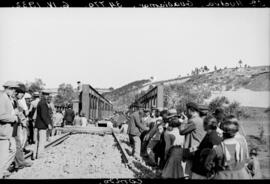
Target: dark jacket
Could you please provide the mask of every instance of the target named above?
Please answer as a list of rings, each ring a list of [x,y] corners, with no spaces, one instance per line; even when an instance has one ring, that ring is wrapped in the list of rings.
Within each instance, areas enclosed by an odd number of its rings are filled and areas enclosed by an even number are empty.
[[[41,99],[37,106],[37,115],[35,124],[35,128],[42,129],[47,129],[49,124],[52,124],[52,121],[50,115],[50,111],[47,103],[45,99]]]
[[[137,111],[133,113],[130,117],[128,130],[128,134],[138,136],[140,136],[143,131],[147,130],[147,127],[143,125],[141,117],[139,113],[139,111]]]
[[[64,120],[70,123],[72,123],[75,117],[75,114],[73,110],[71,109],[67,109],[65,112],[64,116]]]
[[[214,145],[218,145],[221,143],[222,139],[214,129],[211,133],[205,135],[205,136],[200,144],[198,149],[195,153],[195,156],[193,162],[194,164],[192,168],[192,171],[198,174],[205,176],[207,176],[208,171],[204,168],[204,164],[206,157]]]

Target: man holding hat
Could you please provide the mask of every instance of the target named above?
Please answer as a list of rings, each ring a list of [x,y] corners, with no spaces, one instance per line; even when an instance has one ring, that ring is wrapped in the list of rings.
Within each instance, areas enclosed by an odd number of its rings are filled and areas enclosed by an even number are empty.
[[[184,148],[185,150],[184,155],[184,159],[186,162],[185,174],[191,177],[192,173],[191,171],[193,155],[197,149],[205,135],[205,132],[203,126],[203,118],[200,117],[201,112],[202,114],[202,109],[199,108],[199,105],[193,102],[190,102],[186,104],[188,119],[184,114],[184,119],[181,126],[180,130],[180,134],[185,136]]]
[[[50,94],[50,92],[45,90],[43,91],[42,92],[42,97],[40,101],[37,106],[37,115],[35,124],[35,128],[37,128],[38,132],[37,152],[37,158],[39,158],[43,156],[46,141],[46,137],[47,129],[52,129],[52,121],[50,116],[50,112],[48,103],[48,99]]]
[[[8,81],[3,85],[4,89],[4,92],[0,93],[0,179],[3,178],[5,172],[7,172],[7,169],[11,163],[14,159],[16,150],[16,145],[14,137],[12,137],[13,129],[13,124],[18,121],[13,105],[13,99],[15,96],[16,91],[15,90],[19,87],[17,82],[15,81]]]
[[[143,125],[142,121],[143,113],[143,107],[141,104],[137,104],[136,103],[135,108],[137,108],[137,112],[136,110],[132,115],[131,113],[129,124],[128,131],[130,142],[132,145],[133,149],[132,154],[134,155],[135,159],[140,161],[141,159],[141,141],[140,136],[143,131],[147,131],[149,128]]]

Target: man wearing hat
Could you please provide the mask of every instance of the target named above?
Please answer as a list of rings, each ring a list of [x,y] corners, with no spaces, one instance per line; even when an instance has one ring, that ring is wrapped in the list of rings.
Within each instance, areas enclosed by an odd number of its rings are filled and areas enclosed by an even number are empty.
[[[138,104],[140,103],[134,105],[137,110],[133,113],[131,114],[129,124],[128,131],[130,142],[132,146],[133,150],[132,153],[134,156],[136,160],[141,160],[141,141],[140,136],[143,131],[147,131],[149,128],[143,125],[142,120],[143,114],[143,108],[142,104]]]
[[[50,93],[49,91],[44,91],[46,90],[42,91],[42,97],[37,106],[37,115],[35,124],[35,128],[37,128],[38,132],[37,152],[37,158],[39,158],[43,156],[46,141],[46,137],[47,129],[52,129],[52,120],[51,120],[49,107],[48,100]]]
[[[28,121],[27,117],[28,113],[28,108],[25,101],[24,96],[26,92],[26,88],[24,84],[19,82],[19,88],[16,89],[16,95],[14,99],[15,101],[16,107],[15,111],[17,111],[18,121],[14,127],[13,137],[14,136],[16,141],[16,145],[15,168],[31,167],[32,163],[25,160],[24,157],[24,152],[23,150],[27,141],[27,127]]]
[[[37,143],[37,132],[38,132],[36,128],[33,127],[35,127],[35,123],[37,114],[37,106],[40,100],[39,96],[40,96],[39,92],[34,92],[33,95],[33,99],[30,104],[29,113],[29,117],[30,121],[29,119],[30,129],[30,140],[29,140],[31,144],[33,144]]]
[[[186,160],[186,164],[185,173],[187,176],[191,178],[192,172],[191,173],[192,162],[193,156],[205,135],[205,132],[203,126],[203,118],[200,117],[201,112],[202,114],[202,109],[200,109],[199,105],[193,102],[190,102],[186,104],[188,118],[188,120],[186,116],[184,116],[183,124],[181,125],[180,132],[181,135],[185,135],[184,150],[185,148],[184,156],[184,160]]]
[[[13,99],[15,96],[16,91],[15,90],[19,87],[17,82],[15,81],[7,81],[3,86],[5,91],[0,93],[0,179],[3,178],[5,171],[7,174],[7,169],[11,163],[14,159],[16,150],[16,143],[14,137],[12,137],[13,129],[13,124],[18,121],[13,105]]]

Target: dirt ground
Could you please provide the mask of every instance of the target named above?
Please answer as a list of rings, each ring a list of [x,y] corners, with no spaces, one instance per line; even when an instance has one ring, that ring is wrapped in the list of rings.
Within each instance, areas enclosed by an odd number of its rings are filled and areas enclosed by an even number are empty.
[[[241,125],[242,129],[240,132],[245,135],[250,148],[254,148],[254,147],[258,149],[258,157],[260,161],[260,165],[262,170],[263,176],[266,179],[270,179],[270,131],[269,133],[270,127],[270,114],[265,112],[266,108],[255,108],[247,107],[246,109],[247,113],[251,115],[249,118],[240,120]],[[260,132],[261,134],[263,129],[263,133],[260,137]]]
[[[13,173],[10,177],[10,179],[54,179],[87,178],[135,178],[134,173],[127,168],[122,162],[121,155],[116,145],[116,143],[111,135],[106,135],[102,136],[86,134],[77,134],[71,136],[65,141],[52,149],[46,150],[46,154],[44,158],[41,158],[34,161],[32,167],[25,168],[20,170],[16,173]]]

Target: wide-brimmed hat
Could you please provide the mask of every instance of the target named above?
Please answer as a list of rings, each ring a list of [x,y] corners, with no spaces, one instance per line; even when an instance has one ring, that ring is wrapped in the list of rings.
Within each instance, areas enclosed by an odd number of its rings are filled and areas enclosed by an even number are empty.
[[[6,81],[8,82],[4,83],[3,87],[14,88],[19,88],[19,83],[16,81]]]

